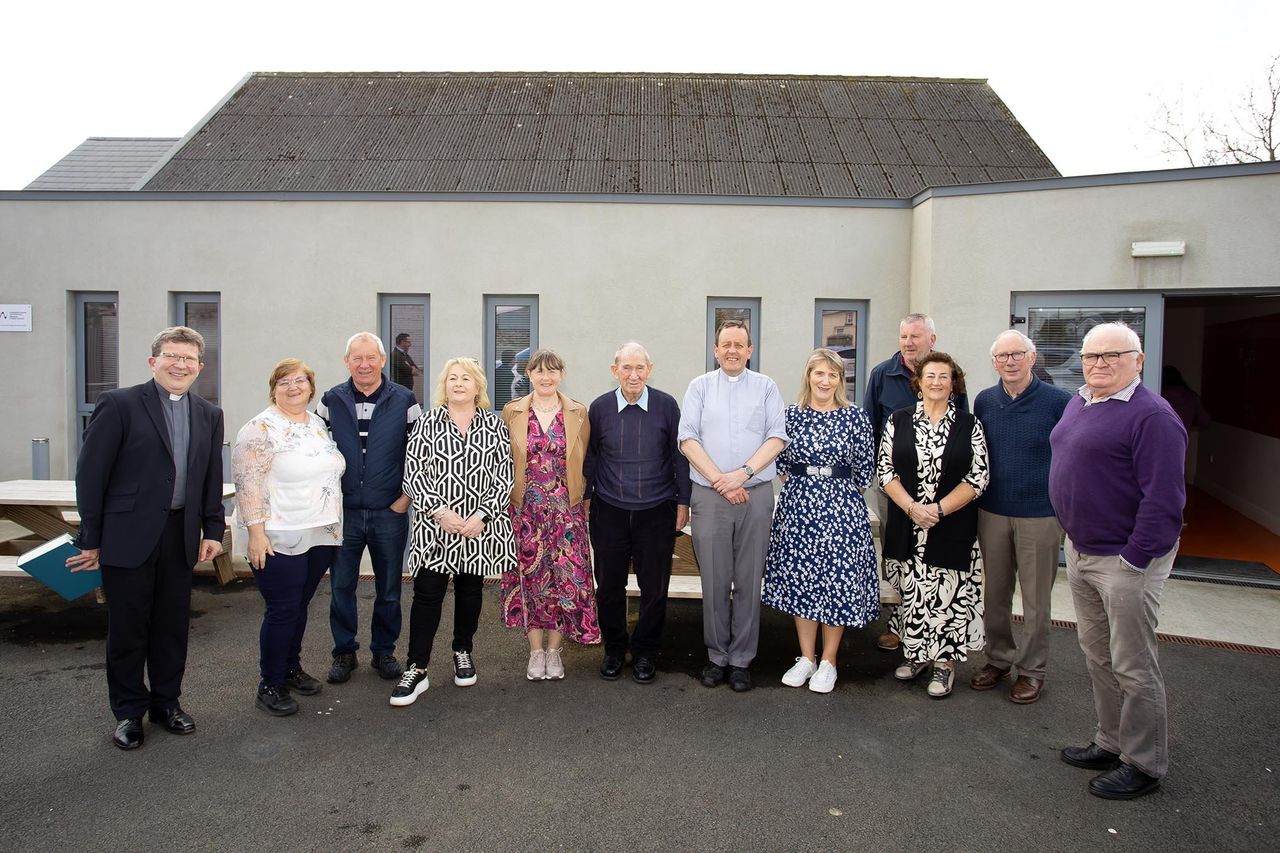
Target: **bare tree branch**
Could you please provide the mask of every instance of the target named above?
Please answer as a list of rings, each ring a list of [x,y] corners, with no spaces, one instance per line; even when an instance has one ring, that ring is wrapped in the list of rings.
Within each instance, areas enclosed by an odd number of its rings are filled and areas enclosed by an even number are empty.
[[[1148,127],[1159,138],[1162,154],[1184,160],[1192,166],[1271,161],[1276,161],[1280,144],[1275,123],[1280,112],[1280,54],[1271,58],[1262,89],[1251,84],[1225,119],[1212,115],[1199,115],[1194,123],[1185,122],[1181,93],[1173,104],[1157,98],[1157,109]]]

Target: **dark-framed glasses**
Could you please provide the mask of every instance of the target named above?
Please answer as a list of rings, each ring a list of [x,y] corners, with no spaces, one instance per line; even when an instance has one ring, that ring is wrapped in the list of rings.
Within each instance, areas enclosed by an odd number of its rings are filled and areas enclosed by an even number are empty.
[[[1120,358],[1126,354],[1139,353],[1141,350],[1133,349],[1121,351],[1109,351],[1097,353],[1086,353],[1082,352],[1080,355],[1082,363],[1087,366],[1092,366],[1098,363],[1100,359],[1107,365],[1113,365],[1119,362]]]
[[[993,359],[996,363],[1003,364],[1007,362],[1020,363],[1027,357],[1029,351],[1027,350],[1004,353],[998,353],[993,355]]]

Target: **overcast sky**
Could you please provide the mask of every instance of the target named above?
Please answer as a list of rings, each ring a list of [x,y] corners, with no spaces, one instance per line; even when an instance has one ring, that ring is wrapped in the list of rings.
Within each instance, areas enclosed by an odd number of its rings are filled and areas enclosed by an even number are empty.
[[[0,139],[0,189],[20,189],[89,136],[183,136],[250,71],[612,71],[985,77],[1063,174],[1078,175],[1187,165],[1161,155],[1159,141],[1146,127],[1155,111],[1155,96],[1184,97],[1190,109],[1224,112],[1250,82],[1261,80],[1269,57],[1280,52],[1280,3],[1258,0],[1015,2],[822,2],[794,0],[773,3],[648,0],[438,2],[222,0],[218,3],[17,1],[0,10],[0,67],[5,91]]]

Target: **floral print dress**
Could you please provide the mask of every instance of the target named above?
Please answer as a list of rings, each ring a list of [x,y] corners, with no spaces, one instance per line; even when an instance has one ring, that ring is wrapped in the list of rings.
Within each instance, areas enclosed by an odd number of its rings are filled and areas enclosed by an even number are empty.
[[[533,409],[529,408],[526,481],[523,506],[509,508],[518,550],[516,569],[503,573],[501,601],[504,625],[525,630],[553,630],[581,644],[599,644],[600,639],[584,504],[570,507],[566,473],[567,443],[563,412],[558,412],[548,430],[544,433]]]
[[[927,564],[924,558],[928,531],[915,527],[915,549],[911,560],[884,559],[886,576],[901,589],[902,603],[890,620],[890,629],[899,635],[905,660],[918,662],[967,660],[967,652],[981,649],[985,644],[982,591],[983,575],[981,556],[976,536],[970,551],[970,572],[963,573]],[[912,420],[917,458],[917,471],[922,503],[932,503],[942,496],[937,494],[941,477],[943,452],[957,417],[952,403],[937,424],[931,424],[921,402],[916,404]],[[972,453],[970,468],[963,480],[980,496],[989,483],[988,453],[982,424],[975,419],[969,439]],[[886,423],[877,459],[878,484],[882,487],[898,476],[893,464],[894,423],[891,417]]]

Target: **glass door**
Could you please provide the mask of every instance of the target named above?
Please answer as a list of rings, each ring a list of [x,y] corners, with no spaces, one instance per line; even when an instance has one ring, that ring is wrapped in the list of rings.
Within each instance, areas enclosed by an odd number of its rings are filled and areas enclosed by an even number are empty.
[[[1023,332],[1035,342],[1038,356],[1035,372],[1040,379],[1073,392],[1085,383],[1079,355],[1084,336],[1093,327],[1102,323],[1119,322],[1131,327],[1142,341],[1145,357],[1142,381],[1151,390],[1160,392],[1163,334],[1163,296],[1157,293],[1104,291],[1094,292],[1071,292],[1013,293],[1011,328]]]

